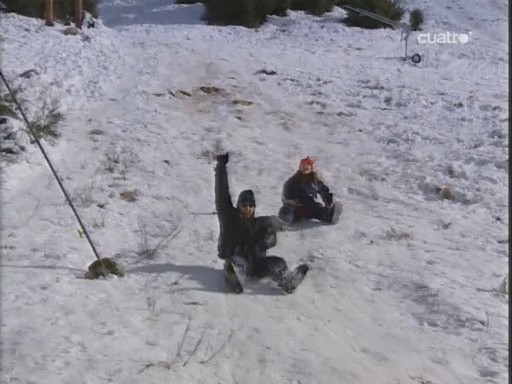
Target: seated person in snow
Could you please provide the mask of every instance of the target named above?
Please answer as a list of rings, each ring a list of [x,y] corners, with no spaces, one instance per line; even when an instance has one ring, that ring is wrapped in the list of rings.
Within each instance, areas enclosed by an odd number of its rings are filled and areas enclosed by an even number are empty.
[[[314,169],[314,160],[309,157],[300,159],[299,170],[285,182],[282,193],[282,201],[283,205],[280,209],[278,214],[279,218],[288,223],[292,223],[307,219],[317,219],[323,222],[332,223],[337,219],[335,210],[335,206],[333,196],[329,189],[319,178]],[[323,201],[323,205],[316,201],[318,194]],[[342,207],[339,204],[338,208]]]
[[[301,265],[291,274],[284,259],[276,256],[267,256],[267,249],[275,246],[277,241],[276,236],[276,230],[270,217],[266,216],[255,217],[255,198],[252,190],[245,190],[241,192],[238,198],[236,207],[233,206],[229,190],[227,170],[227,165],[229,158],[227,153],[217,156],[217,164],[215,170],[215,200],[220,229],[218,244],[218,258],[225,260],[224,271],[228,276],[234,273],[232,263],[242,265],[246,276],[258,278],[268,277],[274,281],[284,290],[290,294],[295,288],[293,276],[298,272],[305,276],[308,269],[308,265]]]

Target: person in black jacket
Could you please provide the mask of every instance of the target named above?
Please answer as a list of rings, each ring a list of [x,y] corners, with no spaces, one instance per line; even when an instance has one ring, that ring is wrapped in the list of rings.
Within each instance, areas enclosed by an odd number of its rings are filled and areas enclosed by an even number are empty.
[[[233,263],[242,267],[245,276],[255,278],[268,277],[277,283],[286,293],[291,293],[302,280],[309,268],[306,264],[301,265],[292,272],[289,271],[285,260],[277,256],[267,256],[267,249],[275,246],[277,242],[276,230],[270,216],[255,217],[255,210],[256,204],[253,190],[245,190],[240,193],[236,206],[233,206],[229,189],[227,170],[226,165],[229,159],[228,153],[217,156],[217,164],[215,170],[215,201],[220,230],[218,242],[218,258],[225,260],[224,269],[227,276],[234,275]]]
[[[334,215],[342,212],[336,212],[333,195],[327,186],[320,179],[314,170],[314,160],[309,157],[300,159],[299,170],[284,183],[282,194],[282,201],[283,205],[280,209],[278,215],[281,219],[288,223],[292,223],[306,219],[317,219],[323,222],[331,223],[338,218]],[[317,196],[320,196],[324,204],[322,204],[316,201]],[[340,202],[338,208],[341,208]]]

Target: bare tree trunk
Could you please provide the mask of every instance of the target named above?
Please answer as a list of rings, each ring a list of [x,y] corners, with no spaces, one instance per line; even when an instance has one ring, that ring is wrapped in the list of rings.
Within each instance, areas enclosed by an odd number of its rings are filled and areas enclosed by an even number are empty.
[[[53,0],[46,0],[45,3],[45,25],[49,26],[53,26],[54,24],[53,20],[54,18]]]
[[[81,29],[83,22],[83,13],[82,0],[75,0],[74,3],[74,10],[75,26],[80,29]]]

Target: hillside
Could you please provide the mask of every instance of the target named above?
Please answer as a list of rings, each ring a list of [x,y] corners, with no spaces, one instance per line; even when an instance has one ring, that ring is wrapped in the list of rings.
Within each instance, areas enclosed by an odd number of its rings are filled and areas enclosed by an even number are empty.
[[[337,22],[343,10],[318,18],[294,12],[285,18],[274,18],[257,30],[203,25],[185,9],[186,22],[165,24],[158,9],[166,4],[123,0],[106,2],[111,16],[77,36],[63,36],[61,26],[46,29],[41,20],[1,14],[2,71],[17,89],[30,117],[36,119],[52,104],[65,116],[58,128],[61,137],[42,141],[103,257],[111,257],[126,268],[126,277],[90,281],[82,278],[94,257],[42,156],[14,118],[7,122],[25,149],[16,155],[2,154],[1,383],[127,383],[388,383],[393,384],[508,383],[508,296],[496,291],[508,271],[508,107],[507,80],[508,54],[505,4],[491,0],[445,7],[443,1],[415,2],[421,7],[428,5],[426,32],[472,32],[467,44],[417,44],[413,34],[409,50],[424,55],[420,65],[396,59],[403,53],[399,31],[350,29]],[[228,169],[233,200],[243,188],[255,190],[258,215],[276,215],[280,205],[282,183],[296,171],[300,157],[312,155],[323,178],[345,207],[340,222],[334,226],[308,226],[298,231],[281,232],[271,254],[283,256],[291,267],[307,261],[313,269],[294,295],[284,295],[268,282],[252,283],[242,295],[227,294],[216,252],[218,231],[213,192],[214,152],[217,146],[231,153]],[[133,13],[137,24],[112,16]],[[33,69],[31,77],[19,75]]]

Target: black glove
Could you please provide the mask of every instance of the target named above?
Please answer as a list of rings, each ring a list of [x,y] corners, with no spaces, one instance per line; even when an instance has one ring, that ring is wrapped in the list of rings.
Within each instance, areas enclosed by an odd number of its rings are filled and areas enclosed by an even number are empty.
[[[223,164],[227,164],[229,160],[229,155],[227,151],[225,154],[217,155],[216,158],[218,163]]]

